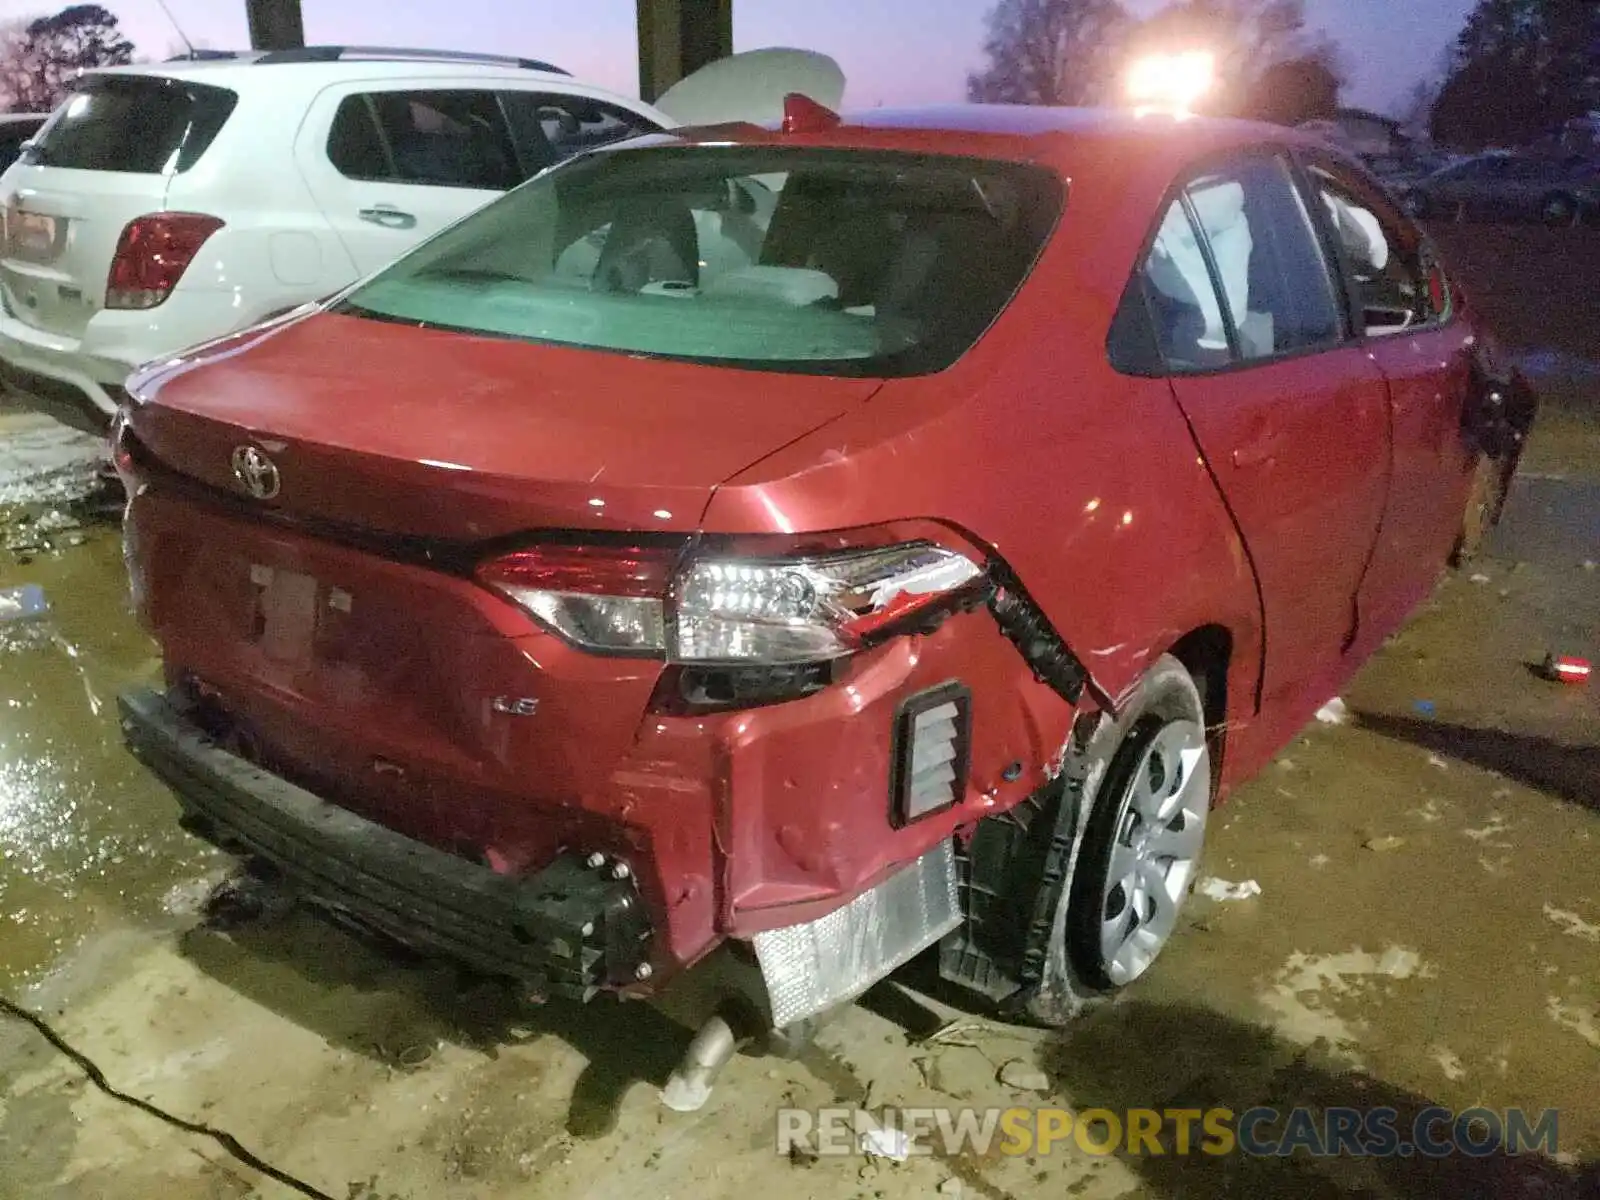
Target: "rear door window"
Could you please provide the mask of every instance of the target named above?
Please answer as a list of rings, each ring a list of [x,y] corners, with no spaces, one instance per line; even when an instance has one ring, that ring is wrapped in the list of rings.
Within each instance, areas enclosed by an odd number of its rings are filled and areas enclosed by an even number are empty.
[[[340,173],[352,179],[483,190],[508,190],[526,177],[517,156],[496,94],[488,91],[432,90],[365,93],[344,98],[335,116],[327,146],[328,159]]]
[[[1310,165],[1307,174],[1322,207],[1324,223],[1343,264],[1352,298],[1352,308],[1361,315],[1368,336],[1390,335],[1405,332],[1445,317],[1449,290],[1433,283],[1420,235],[1404,226],[1380,203],[1324,166]]]
[[[17,158],[21,151],[22,144],[36,133],[41,123],[36,120],[0,122],[0,172],[10,166]]]
[[[659,129],[657,125],[638,115],[616,106],[578,96],[518,91],[501,93],[513,137],[530,175],[584,151],[607,145]]]
[[[233,111],[238,96],[229,89],[153,76],[107,76],[90,76],[75,89],[24,154],[24,161],[36,166],[140,174],[161,174],[186,171],[201,158]]]
[[[1318,245],[1315,230],[1284,159],[1260,155],[1194,177],[1166,212],[1144,268],[1146,292],[1162,353],[1173,370],[1203,370],[1226,365],[1237,359],[1258,360],[1338,345],[1344,334],[1334,283]]]

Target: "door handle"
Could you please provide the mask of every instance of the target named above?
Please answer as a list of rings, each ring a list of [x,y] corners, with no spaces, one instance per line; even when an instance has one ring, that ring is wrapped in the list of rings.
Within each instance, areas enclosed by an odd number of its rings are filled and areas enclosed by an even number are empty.
[[[415,215],[387,205],[381,204],[358,211],[358,216],[364,221],[392,229],[411,229],[418,223]]]

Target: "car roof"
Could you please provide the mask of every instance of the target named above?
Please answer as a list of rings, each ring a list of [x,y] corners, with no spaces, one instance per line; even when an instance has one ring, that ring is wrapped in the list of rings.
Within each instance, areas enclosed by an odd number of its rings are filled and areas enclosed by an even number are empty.
[[[1051,160],[1073,145],[1124,143],[1142,158],[1171,164],[1174,169],[1209,153],[1264,144],[1314,147],[1347,159],[1323,139],[1282,126],[1225,118],[1136,111],[1130,109],[966,104],[893,109],[881,108],[840,114],[839,125],[783,134],[776,126],[741,125],[676,129],[658,137],[668,140],[700,144],[722,140],[770,142],[818,147],[899,149],[947,154]]]

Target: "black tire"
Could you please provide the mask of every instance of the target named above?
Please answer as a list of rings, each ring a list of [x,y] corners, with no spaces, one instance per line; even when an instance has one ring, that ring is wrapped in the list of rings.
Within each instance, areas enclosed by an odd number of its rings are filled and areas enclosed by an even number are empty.
[[[1073,777],[1062,803],[1075,804],[1083,825],[1066,876],[1054,897],[1040,897],[1055,906],[1047,945],[1042,948],[1039,978],[1017,1007],[1030,1021],[1047,1026],[1062,1026],[1122,990],[1110,980],[1101,962],[1097,942],[1103,892],[1121,810],[1120,797],[1155,735],[1174,721],[1191,721],[1205,727],[1202,689],[1180,661],[1167,654],[1149,670],[1117,719],[1103,718],[1092,734],[1075,746],[1065,770]],[[1215,781],[1206,779],[1208,803],[1215,797]]]
[[[1496,458],[1486,455],[1481,456],[1475,471],[1461,528],[1449,560],[1449,565],[1458,569],[1468,567],[1482,555],[1501,520],[1520,459],[1520,453],[1506,458]]]

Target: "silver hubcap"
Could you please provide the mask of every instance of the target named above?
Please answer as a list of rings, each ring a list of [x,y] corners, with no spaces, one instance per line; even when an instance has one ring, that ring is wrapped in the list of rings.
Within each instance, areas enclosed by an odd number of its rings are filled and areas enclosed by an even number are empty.
[[[1146,971],[1171,935],[1198,862],[1210,801],[1210,765],[1203,727],[1192,721],[1176,721],[1165,726],[1152,740],[1122,797],[1101,909],[1101,953],[1104,970],[1114,984],[1125,985]]]

